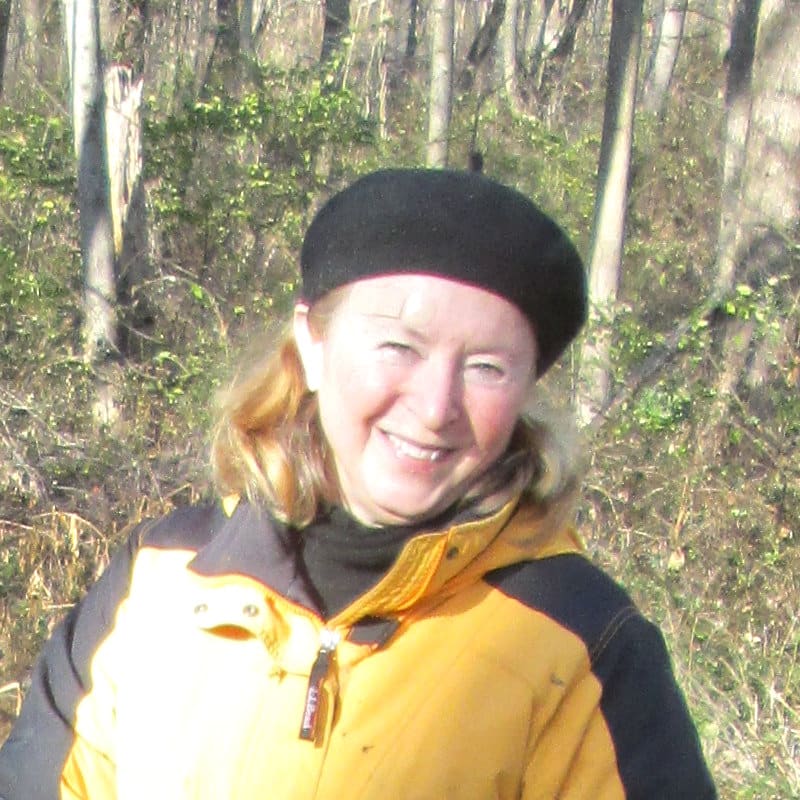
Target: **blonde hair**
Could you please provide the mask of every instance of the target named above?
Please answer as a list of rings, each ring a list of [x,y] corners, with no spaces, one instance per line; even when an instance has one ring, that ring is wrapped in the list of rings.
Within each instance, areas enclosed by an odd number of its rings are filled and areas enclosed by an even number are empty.
[[[300,529],[311,523],[321,506],[341,502],[332,456],[320,423],[316,394],[308,390],[299,352],[290,327],[286,326],[275,348],[236,379],[224,398],[212,445],[212,466],[216,488],[223,495],[236,494],[247,497],[254,504],[266,505],[277,518]],[[544,412],[541,404],[528,409],[518,421],[504,456],[475,482],[461,502],[482,514],[492,513],[521,492],[547,508],[561,501],[570,502],[581,471],[580,448],[574,427]],[[322,331],[346,289],[332,292],[312,307],[309,317],[311,324]]]

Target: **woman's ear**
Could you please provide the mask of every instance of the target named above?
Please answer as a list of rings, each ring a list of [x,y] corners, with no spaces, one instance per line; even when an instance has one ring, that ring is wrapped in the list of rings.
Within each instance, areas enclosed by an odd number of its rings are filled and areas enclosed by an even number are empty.
[[[315,332],[309,318],[310,308],[306,303],[299,303],[294,307],[293,322],[293,333],[303,367],[307,386],[309,390],[313,392],[317,391],[321,382],[323,362],[323,341],[322,336]]]

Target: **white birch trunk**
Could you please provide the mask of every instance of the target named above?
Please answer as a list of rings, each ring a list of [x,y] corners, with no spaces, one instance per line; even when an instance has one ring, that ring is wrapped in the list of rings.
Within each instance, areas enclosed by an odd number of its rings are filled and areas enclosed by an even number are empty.
[[[431,7],[432,25],[432,34],[428,138],[426,160],[427,166],[443,168],[447,166],[448,158],[449,131],[452,102],[453,64],[454,0],[433,0]]]
[[[644,84],[642,99],[642,110],[660,115],[664,112],[669,89],[683,36],[688,0],[673,0],[671,5],[666,8],[661,18],[652,64]]]
[[[77,201],[80,218],[81,251],[83,267],[83,344],[85,361],[99,369],[95,413],[99,423],[113,423],[117,413],[111,384],[100,375],[103,365],[115,357],[117,352],[117,325],[113,227],[109,202],[109,185],[105,144],[104,96],[100,53],[98,0],[65,0],[65,29],[70,77],[74,146],[78,178]]]
[[[104,73],[106,151],[108,163],[109,186],[115,256],[119,257],[122,252],[124,230],[127,222],[130,203],[141,174],[142,166],[141,125],[141,110],[143,81],[141,77],[134,81],[131,68],[123,65],[111,65]]]
[[[552,0],[543,0],[543,13],[535,46],[529,61],[529,71],[534,77],[537,91],[542,92],[548,84],[553,83],[563,71],[565,59],[573,52],[579,24],[585,15],[588,5],[588,0],[574,0],[556,5]],[[560,98],[556,104],[560,105]]]
[[[578,411],[582,422],[587,425],[602,409],[608,397],[610,385],[610,356],[611,328],[622,263],[639,57],[641,48],[642,0],[614,0],[608,66],[608,76],[593,228],[589,260],[589,294],[592,313],[588,335],[584,339],[580,362]]]

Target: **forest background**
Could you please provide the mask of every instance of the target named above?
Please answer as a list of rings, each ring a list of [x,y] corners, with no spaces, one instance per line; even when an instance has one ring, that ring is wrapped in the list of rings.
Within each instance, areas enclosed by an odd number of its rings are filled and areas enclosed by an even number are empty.
[[[140,519],[210,496],[206,449],[217,394],[246,356],[266,346],[292,305],[302,231],[320,202],[355,176],[382,165],[475,165],[535,198],[571,232],[589,265],[593,312],[589,330],[543,387],[558,410],[572,397],[590,459],[578,521],[592,555],[629,588],[643,608],[664,630],[723,798],[800,798],[800,468],[794,454],[800,437],[800,275],[800,4],[793,0],[186,0],[0,0],[0,741],[19,708],[31,664],[48,631],[102,570],[115,546]]]

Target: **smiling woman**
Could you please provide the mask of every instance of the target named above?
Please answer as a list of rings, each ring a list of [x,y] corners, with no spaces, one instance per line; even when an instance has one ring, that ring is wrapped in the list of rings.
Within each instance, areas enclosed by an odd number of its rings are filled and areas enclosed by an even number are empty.
[[[300,304],[295,311],[294,328],[309,388],[318,392],[320,424],[332,454],[343,506],[366,525],[418,523],[439,514],[465,496],[506,451],[535,378],[535,346],[531,330],[522,313],[508,301],[485,290],[432,275],[391,275],[358,281],[336,309],[325,330],[316,330],[309,320],[308,305]]]
[[[0,797],[6,800],[162,798],[166,800],[345,799],[553,800],[714,799],[715,791],[659,631],[642,617],[625,592],[587,560],[572,523],[578,468],[557,433],[526,413],[537,381],[575,337],[586,317],[586,283],[580,258],[560,228],[523,195],[481,175],[433,170],[388,170],[368,175],[329,200],[309,227],[301,255],[302,289],[291,324],[276,348],[234,383],[221,410],[212,453],[219,500],[210,506],[190,507],[142,526],[44,648],[17,726],[0,754]]]

